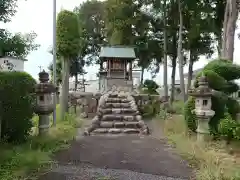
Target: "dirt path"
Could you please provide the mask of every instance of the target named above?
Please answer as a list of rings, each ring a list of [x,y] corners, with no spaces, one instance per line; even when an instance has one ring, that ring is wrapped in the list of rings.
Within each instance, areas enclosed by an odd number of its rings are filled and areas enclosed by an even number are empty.
[[[169,146],[162,140],[157,139],[152,136],[145,136],[130,135],[126,136],[90,136],[81,138],[74,142],[73,143],[70,149],[62,151],[56,154],[56,160],[58,161],[58,165],[52,169],[52,171],[42,176],[39,180],[176,180],[191,179],[192,170],[187,165],[178,155],[174,154]]]

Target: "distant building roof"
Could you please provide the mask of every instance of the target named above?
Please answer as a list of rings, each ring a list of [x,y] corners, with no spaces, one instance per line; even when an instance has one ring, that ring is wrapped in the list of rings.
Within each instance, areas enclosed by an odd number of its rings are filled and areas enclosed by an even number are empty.
[[[136,57],[135,53],[134,48],[130,47],[116,46],[105,46],[107,47],[102,47],[100,53],[100,58],[109,58],[113,57],[118,58],[122,58],[135,59]]]
[[[27,61],[27,59],[14,57],[10,56],[1,56],[0,59],[7,58],[9,58],[14,60],[18,60]]]

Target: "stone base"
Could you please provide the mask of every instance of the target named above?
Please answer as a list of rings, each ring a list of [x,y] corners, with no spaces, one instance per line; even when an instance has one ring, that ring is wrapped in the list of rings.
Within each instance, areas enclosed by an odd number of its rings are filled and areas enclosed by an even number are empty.
[[[211,140],[211,137],[209,133],[197,133],[197,141],[200,142],[207,142]]]

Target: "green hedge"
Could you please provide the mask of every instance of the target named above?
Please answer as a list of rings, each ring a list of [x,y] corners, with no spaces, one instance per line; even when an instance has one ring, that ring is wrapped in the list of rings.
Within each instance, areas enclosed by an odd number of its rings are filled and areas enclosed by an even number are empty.
[[[36,81],[28,74],[24,72],[0,72],[0,103],[1,107],[0,110],[0,114],[2,122],[1,127],[1,138],[9,142],[22,142],[27,138],[30,133],[32,127],[32,123],[31,119],[34,113],[33,111],[35,100],[35,96],[33,92]]]

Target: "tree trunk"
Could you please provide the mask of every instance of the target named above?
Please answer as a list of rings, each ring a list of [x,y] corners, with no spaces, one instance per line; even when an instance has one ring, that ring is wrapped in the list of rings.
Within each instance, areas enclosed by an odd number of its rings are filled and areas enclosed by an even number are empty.
[[[193,74],[193,70],[194,58],[193,51],[192,53],[190,49],[190,58],[188,70],[188,78],[187,91],[187,95],[189,90],[190,90],[191,86],[192,78]]]
[[[221,58],[224,59],[228,60],[233,61],[234,45],[234,39],[236,26],[236,22],[238,17],[237,0],[227,0],[226,5],[224,17],[223,29],[222,48],[221,54]]]
[[[69,88],[69,78],[70,64],[70,60],[68,59],[64,59],[62,60],[63,64],[62,79],[62,90],[60,102],[60,107],[61,111],[60,112],[60,116],[61,120],[64,120],[65,114],[68,110],[68,104]]]
[[[74,75],[75,79],[75,91],[77,91],[78,79],[78,74],[76,74]]]
[[[175,95],[175,81],[176,67],[176,59],[178,58],[174,57],[173,58],[172,63],[172,67],[171,82],[171,89],[170,102],[171,106],[173,104],[175,97],[174,99]]]
[[[144,73],[144,68],[142,66],[141,71],[141,77],[140,84],[143,85],[143,81]]]
[[[222,42],[222,38],[221,34],[219,35],[217,35],[217,41],[218,43],[217,48],[218,54],[218,58],[221,58],[221,54]]]
[[[77,90],[78,82],[78,74],[77,73],[74,75],[75,79],[75,89],[74,87],[76,93]],[[76,115],[77,112],[77,106],[76,101],[74,105],[74,111]]]
[[[184,102],[186,101],[185,91],[185,87],[183,71],[183,66],[184,66],[183,62],[182,47],[182,35],[183,25],[183,21],[181,5],[181,0],[178,0],[179,17],[179,22],[180,20],[179,27],[179,31],[178,48],[178,53],[179,69],[180,85],[181,92]]]
[[[164,15],[163,19],[164,23],[164,32],[163,30],[164,36],[164,93],[165,101],[169,100],[168,99],[168,83],[167,79],[168,73],[167,69],[168,71],[167,58],[167,35],[166,30],[167,32],[166,27],[166,0],[164,0],[164,8],[163,6]]]

